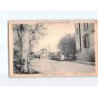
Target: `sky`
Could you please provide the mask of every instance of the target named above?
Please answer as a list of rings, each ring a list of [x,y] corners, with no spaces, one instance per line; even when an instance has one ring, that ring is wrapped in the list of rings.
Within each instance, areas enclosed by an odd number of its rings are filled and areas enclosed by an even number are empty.
[[[45,23],[45,27],[48,29],[46,31],[47,35],[46,36],[42,36],[44,37],[40,39],[37,45],[36,44],[34,50],[38,51],[43,48],[45,48],[49,50],[50,51],[57,51],[58,49],[57,48],[57,44],[58,44],[60,39],[66,35],[68,34],[72,34],[75,33],[74,23],[72,22],[66,21],[62,20],[64,21],[46,21]]]

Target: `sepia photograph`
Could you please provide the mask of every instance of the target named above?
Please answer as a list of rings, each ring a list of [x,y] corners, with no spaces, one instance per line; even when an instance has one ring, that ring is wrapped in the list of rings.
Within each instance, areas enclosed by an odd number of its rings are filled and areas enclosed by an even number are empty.
[[[95,38],[95,34],[97,31],[97,21],[95,20],[35,20],[23,21],[19,20],[21,21],[9,21],[9,71],[10,77],[36,77],[61,76],[94,76],[98,75],[96,71],[97,67],[96,65]]]

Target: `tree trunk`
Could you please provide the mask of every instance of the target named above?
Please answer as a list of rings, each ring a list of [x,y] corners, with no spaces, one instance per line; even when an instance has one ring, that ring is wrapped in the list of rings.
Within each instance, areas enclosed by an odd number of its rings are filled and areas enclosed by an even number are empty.
[[[20,59],[21,69],[21,73],[25,70],[23,68],[24,64],[23,66],[23,60],[22,56],[23,52],[22,54],[23,48],[23,43],[22,36],[23,38],[22,33],[21,31],[20,45]]]
[[[29,45],[28,49],[29,48],[28,50],[27,61],[27,69],[30,74],[32,72],[30,60],[31,54],[31,43],[30,38],[30,34],[28,35],[29,37],[28,41],[29,40],[28,42],[30,43],[28,43]]]
[[[24,62],[23,66],[22,67],[23,72],[26,73],[28,72],[28,61],[29,47],[29,33],[27,32],[25,32],[23,37],[22,40],[22,59]]]

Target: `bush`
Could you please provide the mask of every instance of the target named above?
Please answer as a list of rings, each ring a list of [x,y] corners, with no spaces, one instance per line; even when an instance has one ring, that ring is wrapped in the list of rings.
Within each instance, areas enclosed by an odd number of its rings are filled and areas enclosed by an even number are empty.
[[[95,62],[95,53],[94,49],[88,49],[84,50],[84,51],[77,54],[76,59],[80,61],[91,62]]]
[[[21,69],[23,65],[24,67],[25,60],[23,59],[15,59],[13,63],[14,65],[14,73],[21,73]]]

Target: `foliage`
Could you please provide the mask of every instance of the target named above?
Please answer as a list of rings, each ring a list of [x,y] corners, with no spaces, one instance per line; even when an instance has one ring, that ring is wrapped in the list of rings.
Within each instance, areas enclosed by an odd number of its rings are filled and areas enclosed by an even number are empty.
[[[65,37],[61,38],[58,44],[58,47],[59,49],[65,57],[74,56],[75,58],[76,49],[76,45],[74,36],[70,35],[66,35]]]
[[[22,71],[26,70],[22,67],[24,66],[25,68],[27,65],[27,71],[29,71],[28,66],[30,66],[30,54],[32,51],[32,47],[34,47],[34,44],[37,44],[38,40],[47,34],[45,32],[46,29],[44,25],[45,24],[39,23],[37,23],[32,25],[24,24],[13,24],[12,29],[13,27],[14,39],[14,49],[18,51],[19,54],[20,52],[19,60],[17,64],[21,65],[20,70],[21,68],[21,72]],[[25,46],[25,42],[26,41],[28,42],[29,47],[23,47]],[[26,34],[29,34],[29,38],[28,39]],[[26,55],[24,58],[23,53],[27,54]],[[22,64],[18,63],[20,62],[24,62],[23,61],[25,62]],[[26,39],[24,42],[24,40],[22,39]],[[17,50],[16,48],[17,46]],[[27,49],[24,49],[25,48]]]

